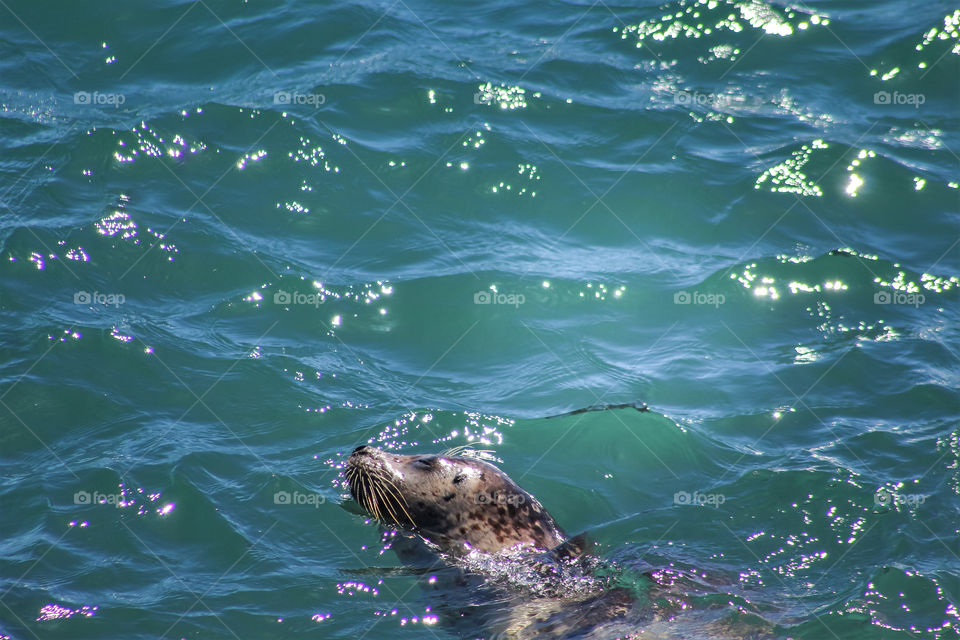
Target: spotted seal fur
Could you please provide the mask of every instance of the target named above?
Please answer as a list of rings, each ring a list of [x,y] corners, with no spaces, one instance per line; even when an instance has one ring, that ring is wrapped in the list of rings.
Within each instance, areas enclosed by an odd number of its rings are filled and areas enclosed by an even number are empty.
[[[345,474],[352,496],[360,505],[383,523],[414,531],[441,551],[455,555],[476,551],[487,553],[524,549],[544,551],[561,547],[568,539],[540,502],[491,463],[472,457],[433,455],[403,455],[390,453],[368,446],[356,447],[348,459]],[[576,542],[559,551],[568,552]]]

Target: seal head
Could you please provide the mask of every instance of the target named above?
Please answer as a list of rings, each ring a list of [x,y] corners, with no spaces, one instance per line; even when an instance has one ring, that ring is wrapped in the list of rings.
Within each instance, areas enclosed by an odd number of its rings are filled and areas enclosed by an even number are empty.
[[[433,455],[400,455],[361,445],[349,457],[345,471],[351,495],[369,513],[384,523],[413,531],[442,551],[453,554],[462,554],[475,550],[486,553],[525,548],[547,551],[563,543],[566,537],[549,514],[536,499],[489,462],[470,457]]]

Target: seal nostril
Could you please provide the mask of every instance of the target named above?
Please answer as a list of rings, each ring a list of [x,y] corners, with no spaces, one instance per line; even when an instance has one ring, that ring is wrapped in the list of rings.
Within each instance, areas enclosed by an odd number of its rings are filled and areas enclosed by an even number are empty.
[[[356,454],[364,453],[370,449],[370,447],[365,445],[361,445],[361,446],[356,447],[353,452],[354,456]]]

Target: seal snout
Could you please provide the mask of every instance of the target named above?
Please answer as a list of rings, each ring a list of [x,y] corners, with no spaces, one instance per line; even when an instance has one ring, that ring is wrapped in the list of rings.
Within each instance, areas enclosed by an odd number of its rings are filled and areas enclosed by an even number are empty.
[[[376,454],[380,453],[378,449],[366,445],[362,445],[355,448],[347,460],[347,470],[371,470],[382,467],[380,457]]]
[[[363,445],[356,448],[349,457],[344,472],[351,494],[358,503],[376,518],[386,523],[410,526],[416,525],[407,508],[406,500],[398,484],[399,480],[390,468],[385,465],[382,451],[373,447]]]

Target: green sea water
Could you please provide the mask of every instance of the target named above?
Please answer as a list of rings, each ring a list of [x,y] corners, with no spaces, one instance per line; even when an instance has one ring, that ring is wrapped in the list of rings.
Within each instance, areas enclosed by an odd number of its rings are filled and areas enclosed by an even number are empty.
[[[948,2],[792,3],[674,0],[663,4],[321,2],[0,3],[0,638],[489,638],[488,630],[463,625],[477,592],[458,593],[455,607],[398,556],[345,492],[342,463],[360,443],[412,454],[471,443],[494,452],[502,469],[537,497],[569,534],[587,532],[622,582],[643,595],[651,571],[698,578],[677,589],[686,611],[654,627],[664,637],[953,638],[960,620],[960,374],[957,291],[960,268],[960,12]],[[648,406],[554,416],[586,407],[626,403]]]

